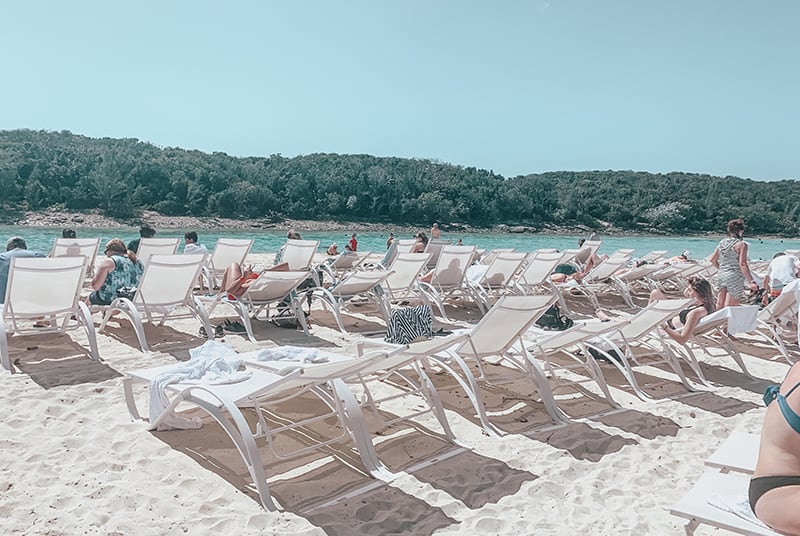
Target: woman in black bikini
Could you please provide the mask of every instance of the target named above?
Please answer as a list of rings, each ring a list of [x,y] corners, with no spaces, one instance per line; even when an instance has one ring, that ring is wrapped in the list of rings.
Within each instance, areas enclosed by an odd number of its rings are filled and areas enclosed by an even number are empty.
[[[669,320],[663,328],[667,335],[682,344],[686,342],[701,319],[715,310],[713,291],[708,281],[698,277],[690,277],[684,295],[688,298],[694,299],[694,303],[679,312],[678,316]],[[668,298],[662,291],[657,289],[651,293],[650,301]]]
[[[800,383],[800,363],[791,368],[778,392],[768,389],[765,400],[768,404],[762,431],[757,464],[750,485],[750,503],[757,517],[772,528],[784,534],[800,535],[800,511],[797,507],[800,502],[800,414],[800,389],[795,389]]]

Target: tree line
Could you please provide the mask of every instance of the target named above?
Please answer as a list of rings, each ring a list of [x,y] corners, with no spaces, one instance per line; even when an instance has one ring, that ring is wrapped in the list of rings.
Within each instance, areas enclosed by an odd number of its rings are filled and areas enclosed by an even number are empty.
[[[597,229],[612,226],[621,230],[672,233],[722,232],[729,218],[744,217],[750,234],[796,235],[800,226],[798,211],[800,184],[794,180],[764,182],[738,178],[676,172],[664,174],[629,171],[560,171],[507,178],[488,170],[428,160],[360,155],[314,154],[289,158],[279,155],[238,158],[217,151],[211,154],[171,147],[163,148],[135,139],[91,138],[67,132],[20,130],[0,131],[0,202],[4,210],[50,208],[74,211],[98,209],[114,218],[134,218],[142,210],[153,210],[166,215],[279,220],[283,218],[382,222],[403,225],[427,225],[433,221],[482,227],[504,224],[535,228],[584,226]]]

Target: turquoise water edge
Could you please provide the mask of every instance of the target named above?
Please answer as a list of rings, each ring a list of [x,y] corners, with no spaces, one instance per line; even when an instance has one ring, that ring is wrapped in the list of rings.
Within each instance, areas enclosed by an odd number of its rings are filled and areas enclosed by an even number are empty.
[[[667,250],[669,255],[677,255],[688,249],[692,258],[698,259],[711,255],[720,238],[704,237],[630,236],[597,236],[604,241],[599,252],[608,254],[620,248],[632,248],[636,250],[635,255],[642,255],[652,250]],[[579,236],[500,233],[443,233],[441,238],[455,241],[460,238],[465,245],[476,245],[479,249],[515,248],[519,251],[532,251],[539,248],[553,248],[564,249],[576,247]],[[211,250],[219,237],[254,239],[253,253],[276,252],[286,239],[286,231],[200,229],[200,241]],[[55,238],[60,236],[61,229],[56,227],[7,226],[0,226],[0,236],[4,241],[13,236],[21,236],[28,242],[28,249],[49,252]],[[775,252],[790,249],[800,249],[800,238],[789,239],[745,237],[750,246],[750,260],[771,259]],[[128,227],[110,228],[76,228],[79,237],[99,237],[103,241],[113,238],[120,238],[126,242],[138,236],[138,228]],[[385,251],[387,232],[358,232],[358,250],[379,253]],[[350,236],[342,231],[330,232],[307,231],[302,233],[303,239],[320,240],[320,251],[324,251],[332,242],[336,242],[342,251]],[[158,237],[183,237],[183,231],[176,229],[158,230]],[[415,231],[411,229],[394,231],[398,238],[412,238]]]

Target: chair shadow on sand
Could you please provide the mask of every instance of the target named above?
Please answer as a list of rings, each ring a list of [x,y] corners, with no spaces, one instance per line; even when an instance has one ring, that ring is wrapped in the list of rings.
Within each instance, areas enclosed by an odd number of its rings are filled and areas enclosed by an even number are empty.
[[[358,455],[349,444],[333,445],[285,460],[278,459],[260,440],[259,449],[269,482],[271,494],[285,510],[303,517],[330,535],[344,535],[364,536],[387,533],[397,534],[408,533],[427,535],[455,523],[443,510],[369,475],[363,468]],[[218,475],[258,504],[259,498],[250,480],[248,471],[236,448],[219,425],[209,417],[203,417],[204,424],[201,430],[153,432],[155,436],[177,451],[184,453],[206,469]],[[334,422],[321,421],[296,432],[281,434],[275,438],[275,447],[284,452],[307,446],[313,442],[309,438],[329,437],[337,435]],[[272,414],[269,420],[292,421],[294,411],[306,416],[313,409],[305,403],[317,403],[304,398],[301,404],[294,402],[279,406],[280,411]],[[243,412],[251,426],[255,426],[256,418],[252,411]]]
[[[502,432],[510,434],[520,434],[566,451],[575,458],[597,461],[604,455],[619,451],[624,445],[637,443],[636,441],[607,433],[583,423],[553,424],[542,403],[538,401],[529,379],[523,379],[499,385],[480,384],[486,412],[492,416],[492,423]],[[554,391],[560,407],[574,418],[586,417],[597,420],[599,416],[614,411],[605,400],[580,386],[557,386]],[[457,386],[454,380],[446,374],[432,374],[431,378],[446,408],[455,411],[478,427],[482,426],[468,398]]]
[[[9,347],[12,360],[21,373],[28,375],[32,381],[45,389],[61,386],[97,383],[122,376],[121,374],[103,362],[93,360],[86,349],[68,336],[60,334],[42,335],[25,339],[21,337],[11,339]],[[16,350],[21,344],[25,345],[26,350]]]

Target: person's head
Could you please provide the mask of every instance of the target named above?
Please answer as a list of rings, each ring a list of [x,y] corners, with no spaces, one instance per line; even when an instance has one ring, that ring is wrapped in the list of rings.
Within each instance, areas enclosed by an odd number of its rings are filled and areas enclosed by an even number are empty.
[[[184,238],[186,243],[189,244],[193,244],[197,243],[198,239],[198,234],[194,231],[190,231],[185,233]]]
[[[66,228],[62,230],[62,238],[65,238],[72,239],[76,238],[76,233],[73,229],[67,228]]]
[[[421,231],[416,234],[415,239],[419,242],[426,244],[428,243],[428,239],[426,233],[425,233]]]
[[[389,235],[390,238],[394,238],[394,236],[395,236],[393,232],[390,232]]]
[[[142,225],[139,232],[141,238],[150,238],[154,237],[156,233],[155,229],[154,229],[148,225]]]
[[[438,223],[433,223],[433,228],[438,228]]]
[[[688,260],[689,259],[690,253],[688,250],[684,250],[681,254],[681,257]]]
[[[300,233],[293,229],[290,229],[287,233],[287,239],[300,240],[301,238]]]
[[[351,236],[351,239],[355,239],[357,235],[355,234],[357,233],[353,233]]]
[[[24,239],[18,236],[10,238],[7,242],[6,251],[10,251],[14,249],[27,249],[27,245]]]
[[[727,225],[727,231],[730,236],[741,238],[745,229],[744,219],[738,218],[729,221]]]
[[[785,255],[785,252],[777,252],[773,257],[773,259],[780,257]]]
[[[335,252],[338,248],[338,244],[335,242],[334,242],[329,246],[328,250],[330,251],[334,251]]]
[[[578,241],[578,246],[579,248],[583,246],[585,242],[585,240],[584,238],[580,238]]]
[[[104,252],[107,256],[118,255],[125,255],[127,252],[127,247],[123,241],[119,239],[112,239],[106,243]]]
[[[687,281],[688,285],[685,294],[688,297],[694,297],[701,301],[709,313],[713,312],[715,308],[715,302],[711,285],[707,280],[699,277],[689,277]]]

